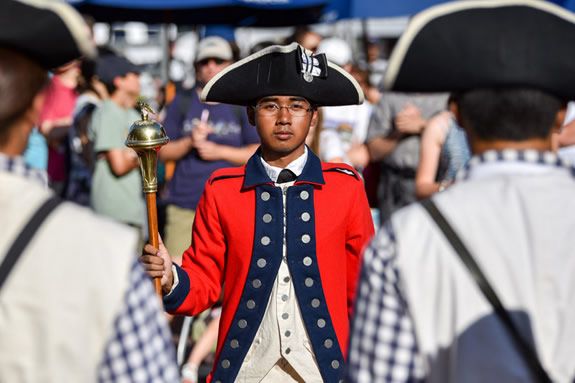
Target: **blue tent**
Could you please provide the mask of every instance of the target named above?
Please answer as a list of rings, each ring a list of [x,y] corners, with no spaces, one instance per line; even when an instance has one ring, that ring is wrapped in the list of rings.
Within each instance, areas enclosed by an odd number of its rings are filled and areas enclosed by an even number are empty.
[[[329,5],[324,10],[323,21],[332,21],[341,19],[360,18],[358,19],[377,18],[383,18],[403,16],[409,16],[419,12],[428,7],[453,0],[331,0]]]
[[[126,21],[140,21],[150,23],[173,23],[187,25],[227,24],[237,26],[283,26],[309,24],[318,22],[323,12],[324,8],[331,0],[67,0],[81,12],[92,15],[97,21],[107,22]]]
[[[328,5],[324,10],[323,21],[333,21],[343,19],[357,19],[384,18],[404,16],[411,16],[429,7],[434,5],[451,1],[462,1],[460,0],[331,0]],[[575,10],[575,0],[548,0],[574,12]]]

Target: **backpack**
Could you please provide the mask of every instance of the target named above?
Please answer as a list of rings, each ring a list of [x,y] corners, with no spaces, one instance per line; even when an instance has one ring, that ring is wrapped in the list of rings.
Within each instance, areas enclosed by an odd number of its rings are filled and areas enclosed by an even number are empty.
[[[92,102],[87,102],[75,115],[68,136],[67,155],[69,163],[69,174],[68,181],[64,195],[65,199],[78,203],[85,206],[90,206],[90,195],[93,171],[94,171],[95,159],[93,136],[90,131],[91,122],[92,116],[98,105]]]

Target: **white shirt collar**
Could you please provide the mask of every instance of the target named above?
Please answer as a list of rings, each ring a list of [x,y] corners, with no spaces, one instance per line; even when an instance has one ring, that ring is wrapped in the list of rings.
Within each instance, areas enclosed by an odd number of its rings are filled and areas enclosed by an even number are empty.
[[[289,169],[298,177],[300,176],[307,161],[308,155],[308,150],[306,146],[304,146],[304,153],[299,157],[293,161],[284,168],[277,167],[269,164],[261,157],[260,158],[265,170],[267,174],[274,183],[276,182],[279,174],[283,169]]]

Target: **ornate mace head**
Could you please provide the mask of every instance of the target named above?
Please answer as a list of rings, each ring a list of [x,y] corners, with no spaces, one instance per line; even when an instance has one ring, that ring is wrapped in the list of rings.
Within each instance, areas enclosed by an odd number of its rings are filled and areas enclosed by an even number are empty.
[[[140,111],[141,119],[134,122],[131,126],[126,140],[125,145],[135,150],[138,155],[143,181],[143,189],[144,193],[153,193],[157,192],[157,153],[159,149],[169,141],[169,139],[164,130],[163,126],[156,121],[148,119],[148,114],[156,114],[153,110],[143,98],[139,98],[137,102],[137,107]]]

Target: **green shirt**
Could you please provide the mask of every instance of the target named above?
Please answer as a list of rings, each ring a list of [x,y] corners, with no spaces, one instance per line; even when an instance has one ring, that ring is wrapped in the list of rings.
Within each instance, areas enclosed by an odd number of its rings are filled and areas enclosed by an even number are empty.
[[[140,170],[136,168],[122,176],[118,177],[113,174],[109,164],[104,156],[98,156],[95,167],[93,178],[91,198],[91,205],[96,212],[121,222],[141,226],[145,226],[145,204],[143,196]],[[92,117],[92,132],[94,136],[94,151],[99,154],[114,149],[125,149],[125,142],[129,129],[133,122],[140,119],[138,113],[133,109],[123,109],[112,101],[106,99],[94,113]]]

